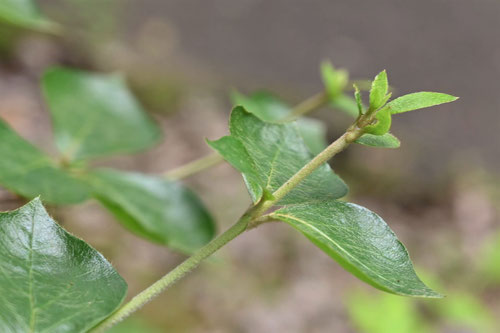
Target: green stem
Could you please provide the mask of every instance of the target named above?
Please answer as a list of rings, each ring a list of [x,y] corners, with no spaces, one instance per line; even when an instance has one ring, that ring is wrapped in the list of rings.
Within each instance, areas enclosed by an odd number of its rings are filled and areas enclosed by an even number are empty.
[[[126,318],[131,314],[136,311],[195,268],[204,260],[223,246],[246,230],[249,222],[255,216],[251,213],[255,206],[245,214],[231,227],[222,234],[200,249],[187,259],[163,277],[133,298],[109,317],[89,332],[96,333],[103,332]]]
[[[222,157],[217,153],[212,153],[182,166],[173,170],[169,171],[164,174],[165,177],[172,180],[177,180],[182,179],[206,169],[219,164],[224,161]]]
[[[357,125],[371,120],[365,115],[358,118],[354,124],[340,137],[310,161],[274,192],[271,200],[263,200],[248,209],[246,213],[230,228],[198,251],[152,285],[143,291],[118,310],[108,318],[96,326],[91,332],[96,333],[102,332],[121,321],[140,308],[199,265],[205,259],[215,252],[230,241],[245,231],[265,222],[272,220],[262,215],[268,210],[277,203],[296,186],[321,165],[325,163],[335,155],[343,150],[363,134],[363,128]]]

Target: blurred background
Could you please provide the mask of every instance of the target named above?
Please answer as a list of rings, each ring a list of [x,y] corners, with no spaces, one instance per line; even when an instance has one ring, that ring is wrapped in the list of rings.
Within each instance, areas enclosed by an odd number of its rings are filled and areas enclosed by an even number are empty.
[[[369,78],[386,68],[395,96],[419,90],[446,92],[460,97],[459,101],[428,110],[407,113],[394,118],[392,132],[402,140],[402,148],[395,150],[352,146],[331,164],[351,187],[350,200],[362,204],[382,216],[408,248],[420,274],[428,284],[448,296],[443,300],[415,300],[388,295],[363,285],[295,231],[282,224],[271,224],[244,234],[185,279],[114,330],[119,332],[499,332],[500,311],[500,139],[500,4],[500,0],[338,1],[190,0],[45,0],[37,2],[43,15],[62,25],[61,34],[38,33],[2,22],[0,26],[0,117],[33,143],[54,154],[50,119],[40,93],[39,78],[45,68],[57,64],[101,72],[122,72],[139,100],[164,129],[165,141],[146,153],[102,161],[103,165],[160,174],[211,152],[203,139],[225,136],[231,104],[229,95],[233,88],[248,94],[256,90],[270,90],[292,106],[323,89],[318,70],[321,61],[328,58],[335,66],[347,69],[353,78]],[[100,250],[127,280],[131,297],[182,261],[184,257],[128,233],[94,201],[82,205],[52,208],[51,212],[62,225]],[[239,174],[228,165],[222,164],[184,180],[200,196],[216,218],[220,230],[232,224],[251,202]],[[329,140],[343,133],[351,119],[326,107],[311,115],[327,123]],[[21,206],[22,200],[0,188],[0,210]]]

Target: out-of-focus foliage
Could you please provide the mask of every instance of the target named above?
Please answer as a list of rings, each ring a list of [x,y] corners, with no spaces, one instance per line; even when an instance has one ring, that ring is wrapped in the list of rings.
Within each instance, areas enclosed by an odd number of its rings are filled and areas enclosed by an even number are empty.
[[[58,30],[58,25],[45,18],[40,12],[36,4],[33,0],[0,0],[0,20],[18,27],[42,31],[45,32],[52,32]]]

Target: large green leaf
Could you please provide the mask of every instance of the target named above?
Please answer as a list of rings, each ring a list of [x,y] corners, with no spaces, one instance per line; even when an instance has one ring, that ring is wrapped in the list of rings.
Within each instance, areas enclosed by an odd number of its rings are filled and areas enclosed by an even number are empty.
[[[0,19],[10,24],[25,28],[43,31],[54,31],[58,26],[54,23],[48,20],[43,16],[42,16],[33,0],[0,0]]]
[[[89,174],[87,179],[93,188],[95,197],[127,228],[138,235],[155,242],[186,252],[191,252],[205,244],[214,236],[215,230],[214,223],[209,213],[195,194],[180,184],[160,178],[137,173],[121,172],[109,169],[99,169]]]
[[[102,255],[83,241],[71,235],[58,226],[48,215],[38,198],[17,210],[0,214],[0,332],[14,332],[85,332],[113,312],[120,304],[126,295],[127,287],[125,282]]]
[[[122,77],[115,75],[103,75],[62,68],[54,68],[49,70],[44,74],[42,83],[44,92],[53,120],[56,143],[61,152],[70,160],[76,160],[116,154],[131,153],[145,149],[156,143],[161,137],[160,129],[147,115],[127,87]]]
[[[391,113],[395,114],[425,108],[451,102],[459,99],[457,97],[442,93],[430,92],[417,92],[402,96],[391,101],[387,105],[390,109]]]
[[[267,123],[261,120],[241,107],[235,107],[232,112],[230,122],[230,136],[222,138],[216,141],[209,141],[210,145],[220,153],[226,160],[242,173],[250,193],[254,202],[259,201],[265,191],[272,193],[277,189],[306,164],[310,161],[312,157],[294,123],[280,124]],[[330,168],[326,163],[310,175],[282,199],[278,204],[287,204],[303,202],[306,197],[311,200],[318,199],[335,199],[344,196],[347,192],[347,186]]]
[[[231,97],[234,104],[242,106],[248,111],[252,113],[260,119],[267,122],[279,123],[292,113],[292,109],[286,104],[271,94],[264,92],[259,92],[255,93],[250,96],[246,96],[238,92],[234,92]],[[302,117],[296,120],[299,132],[303,138],[306,145],[313,154],[315,155],[322,151],[327,146],[326,135],[326,127],[322,122],[315,119]]]
[[[347,270],[362,280],[381,290],[400,295],[420,297],[440,297],[440,295],[429,288],[417,277],[407,251],[388,226],[379,216],[365,208],[354,204],[329,200],[331,201],[312,202],[286,206],[272,213],[272,217],[285,222],[301,232],[315,244],[338,262]]]
[[[0,118],[0,184],[10,190],[25,197],[32,198],[42,195],[44,199],[48,202],[56,204],[64,204],[77,203],[83,201],[88,198],[88,193],[86,185],[79,181],[73,178],[57,167],[54,161],[35,147],[21,137],[4,122]]]

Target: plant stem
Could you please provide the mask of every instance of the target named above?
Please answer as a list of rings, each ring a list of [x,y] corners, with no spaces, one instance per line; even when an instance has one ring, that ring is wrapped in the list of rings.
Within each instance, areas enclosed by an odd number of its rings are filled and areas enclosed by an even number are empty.
[[[157,296],[171,285],[183,277],[188,273],[195,268],[205,259],[223,246],[246,230],[249,222],[254,217],[250,212],[257,206],[253,206],[248,213],[244,214],[235,224],[219,236],[200,249],[179,265],[156,282],[140,293],[106,319],[91,330],[90,332],[95,333],[103,332],[124,319]]]
[[[182,179],[206,169],[216,165],[224,161],[222,157],[216,152],[210,154],[188,163],[184,165],[172,170],[165,173],[165,177],[172,180],[177,180]]]
[[[295,106],[290,114],[281,121],[286,122],[294,120],[301,116],[319,108],[326,104],[328,101],[328,97],[327,92],[323,91],[312,96]]]
[[[341,136],[305,165],[273,193],[271,200],[262,200],[249,208],[235,224],[222,234],[203,247],[159,280],[136,296],[108,318],[96,326],[91,332],[94,333],[100,333],[121,321],[140,308],[199,265],[201,262],[236,237],[245,231],[271,220],[262,215],[279,201],[317,168],[325,163],[335,155],[343,150],[351,143],[363,134],[363,128],[357,125],[367,123],[374,117],[372,116],[363,115],[357,119],[355,123]]]
[[[165,177],[172,180],[179,180],[190,176],[217,165],[224,161],[220,155],[216,153],[212,153],[170,171],[164,173]],[[328,102],[328,95],[323,91],[314,95],[295,106],[290,114],[281,121],[286,122],[294,120],[302,115],[313,111],[319,108]]]

